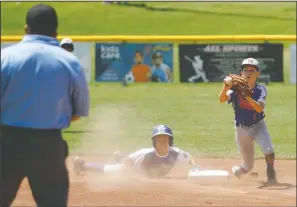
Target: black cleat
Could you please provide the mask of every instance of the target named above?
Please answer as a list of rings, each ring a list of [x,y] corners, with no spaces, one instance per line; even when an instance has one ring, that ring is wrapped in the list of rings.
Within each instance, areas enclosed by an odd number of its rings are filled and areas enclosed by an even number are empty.
[[[277,184],[276,173],[274,168],[267,168],[267,184],[272,184],[270,185]]]

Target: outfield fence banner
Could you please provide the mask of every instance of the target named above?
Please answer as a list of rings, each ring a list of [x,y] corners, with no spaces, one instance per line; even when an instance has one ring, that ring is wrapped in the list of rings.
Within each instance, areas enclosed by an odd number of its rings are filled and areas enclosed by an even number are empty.
[[[290,80],[291,84],[296,84],[296,44],[292,44],[290,47]]]
[[[179,45],[179,56],[180,78],[180,82],[221,82],[228,74],[238,74],[240,71],[240,66],[243,60],[251,57],[257,59],[260,64],[261,74],[259,78],[261,80],[271,82],[283,82],[283,44],[270,44],[266,43],[262,44],[252,44],[247,44],[183,44]]]
[[[89,83],[92,77],[92,61],[93,63],[92,57],[93,49],[92,51],[93,43],[89,42],[74,42],[74,55],[79,59],[81,64],[82,64],[85,74],[87,80]]]
[[[17,42],[1,42],[1,49],[3,49],[16,43]]]
[[[95,78],[97,82],[117,82],[121,81],[125,78],[130,77],[131,81],[138,82],[147,82],[151,81],[150,76],[151,74],[153,76],[152,81],[172,82],[173,78],[173,44],[155,43],[156,44],[146,43],[116,43],[114,44],[96,43],[95,48],[96,65]]]
[[[91,80],[92,70],[92,54],[91,56],[92,49],[91,49],[93,44],[88,42],[77,42],[75,43],[74,44],[74,54],[80,61],[83,67],[87,81],[89,82]],[[1,49],[12,45],[17,43],[15,42],[1,42]]]

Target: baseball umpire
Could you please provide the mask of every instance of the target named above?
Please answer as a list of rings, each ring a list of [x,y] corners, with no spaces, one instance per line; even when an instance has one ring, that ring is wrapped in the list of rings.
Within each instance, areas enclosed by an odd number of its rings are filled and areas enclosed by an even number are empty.
[[[57,38],[58,19],[55,9],[45,4],[38,4],[28,10],[26,18],[25,35],[19,43],[1,50],[1,139],[2,170],[0,190],[2,206],[10,206],[14,200],[23,178],[27,177],[34,199],[38,206],[67,206],[69,189],[69,177],[65,162],[68,153],[68,147],[62,136],[61,130],[69,127],[71,121],[77,120],[83,116],[88,116],[89,108],[89,94],[88,87],[81,64],[75,56],[61,48]]]

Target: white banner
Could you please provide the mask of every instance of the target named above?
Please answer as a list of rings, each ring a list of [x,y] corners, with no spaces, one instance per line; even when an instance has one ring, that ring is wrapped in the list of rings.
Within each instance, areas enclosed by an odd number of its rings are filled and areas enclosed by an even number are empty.
[[[86,42],[75,42],[74,45],[74,55],[76,55],[80,61],[84,69],[86,76],[88,82],[90,82],[92,74],[92,58],[91,54],[92,44],[94,43]]]
[[[8,42],[1,42],[1,49],[2,49],[9,46],[13,44],[14,44],[16,43]]]
[[[92,65],[92,60],[91,51],[92,43],[88,42],[76,42],[78,43],[74,43],[74,54],[80,61],[84,69],[86,76],[87,81],[90,82],[92,74],[92,69],[91,71]],[[1,49],[11,45],[15,44],[15,42],[1,42]]]
[[[290,80],[291,84],[296,84],[296,45],[294,44],[293,43],[290,47]]]

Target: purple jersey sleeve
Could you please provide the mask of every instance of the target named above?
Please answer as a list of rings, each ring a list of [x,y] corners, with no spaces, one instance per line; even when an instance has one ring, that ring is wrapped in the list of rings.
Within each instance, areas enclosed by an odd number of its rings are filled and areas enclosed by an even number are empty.
[[[259,97],[258,102],[262,102],[265,103],[267,95],[267,88],[263,85],[258,84],[260,85],[258,86],[261,92]]]

